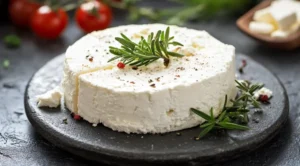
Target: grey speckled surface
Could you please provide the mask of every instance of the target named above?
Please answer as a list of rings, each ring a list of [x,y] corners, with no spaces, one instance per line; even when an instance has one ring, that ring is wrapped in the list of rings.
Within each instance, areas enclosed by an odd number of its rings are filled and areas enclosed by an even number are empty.
[[[7,49],[0,45],[0,61],[7,57],[11,62],[11,67],[6,70],[0,68],[0,110],[1,114],[0,119],[0,165],[62,165],[66,166],[89,165],[92,163],[74,156],[66,152],[59,149],[41,137],[35,130],[28,121],[24,112],[23,97],[26,84],[34,72],[55,56],[65,51],[66,47],[78,39],[82,35],[72,22],[64,34],[58,41],[52,42],[41,41],[33,37],[32,33],[26,32],[18,32],[24,41],[20,49],[14,50]],[[290,52],[285,52],[263,47],[260,44],[241,33],[235,26],[235,19],[229,20],[208,21],[197,24],[186,25],[198,29],[204,29],[223,42],[234,45],[238,52],[246,54],[263,64],[279,77],[287,90],[290,104],[290,112],[289,119],[287,123],[277,136],[264,146],[246,156],[227,162],[221,165],[238,166],[242,165],[247,166],[267,165],[274,166],[280,165],[287,166],[295,166],[300,165],[300,49]],[[16,32],[16,30],[10,26],[0,26],[0,38],[9,33]],[[124,19],[120,14],[114,21],[113,26],[123,24]]]

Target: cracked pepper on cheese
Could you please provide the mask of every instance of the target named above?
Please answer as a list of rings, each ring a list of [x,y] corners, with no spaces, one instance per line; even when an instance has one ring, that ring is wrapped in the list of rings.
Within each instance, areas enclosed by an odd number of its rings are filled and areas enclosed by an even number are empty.
[[[149,24],[145,25],[130,25],[117,27],[91,33],[87,35],[68,48],[66,55],[64,66],[64,78],[62,84],[66,106],[71,111],[79,115],[84,119],[94,124],[100,123],[114,130],[129,133],[161,133],[183,129],[192,127],[204,122],[204,120],[190,112],[191,107],[198,108],[205,113],[209,113],[209,109],[213,106],[215,117],[219,114],[226,94],[231,98],[236,97],[235,76],[235,47],[224,44],[214,38],[204,31],[200,31],[174,26],[170,26],[170,35],[175,37],[175,41],[181,42],[184,46],[170,46],[168,51],[173,51],[186,55],[182,58],[171,58],[169,66],[166,68],[161,60],[156,61],[148,65],[133,69],[131,66],[125,66],[124,70],[117,67],[118,61],[107,62],[110,58],[114,57],[109,51],[109,46],[120,47],[120,44],[114,39],[122,33],[129,37],[137,43],[142,35],[145,37],[152,32],[156,33],[159,30],[164,30],[169,26],[161,24]]]

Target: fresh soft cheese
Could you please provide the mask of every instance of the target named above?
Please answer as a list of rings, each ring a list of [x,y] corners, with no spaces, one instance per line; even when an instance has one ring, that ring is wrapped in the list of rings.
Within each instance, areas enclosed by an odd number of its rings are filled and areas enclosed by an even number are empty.
[[[277,30],[273,32],[272,32],[271,36],[277,38],[285,38],[289,36],[290,34],[294,33],[300,29],[300,24],[296,23],[290,27],[290,29],[285,31],[281,30]]]
[[[43,94],[37,96],[38,106],[39,107],[46,107],[55,108],[59,106],[60,105],[61,97],[62,96],[61,93],[60,87],[57,87]]]
[[[297,23],[297,16],[295,11],[293,10],[289,10],[289,8],[285,8],[281,6],[279,6],[275,5],[277,6],[273,6],[270,8],[270,12],[275,21],[277,27],[281,30],[288,30],[293,24]]]
[[[174,36],[176,41],[180,42],[185,46],[181,47],[170,46],[168,50],[179,52],[185,55],[183,58],[172,58],[167,69],[160,60],[153,63],[146,67],[144,66],[134,70],[128,65],[123,69],[119,69],[116,65],[117,61],[108,63],[107,60],[113,57],[108,51],[109,46],[119,47],[120,45],[114,38],[120,36],[120,33],[124,33],[137,43],[142,35],[145,37],[151,33],[160,30],[164,30],[169,26],[160,24],[150,24],[148,25],[134,25],[122,26],[101,31],[89,34],[78,41],[67,50],[66,55],[63,84],[66,106],[72,111],[78,114],[86,120],[94,124],[101,123],[114,130],[130,133],[162,133],[192,127],[205,121],[201,118],[196,116],[189,111],[191,107],[198,108],[202,111],[208,113],[210,108],[213,107],[215,116],[219,115],[226,94],[230,98],[234,98],[236,94],[235,79],[235,50],[232,46],[223,44],[204,31],[200,31],[174,26],[170,26],[170,35]]]
[[[253,20],[259,22],[263,22],[271,24],[274,26],[275,22],[275,21],[270,12],[270,7],[268,7],[263,9],[262,9],[255,12],[253,18]]]
[[[275,29],[275,28],[272,24],[263,22],[258,22],[252,21],[251,23],[250,21],[249,28],[250,30],[257,33],[266,34],[271,34]]]
[[[272,8],[277,9],[281,11],[283,10],[286,11],[291,11],[296,13],[297,17],[297,22],[300,23],[300,2],[296,0],[275,0],[277,1],[273,1],[271,5]]]
[[[269,7],[256,11],[253,17],[254,22],[250,22],[249,27],[250,30],[256,33],[265,34],[272,36],[270,37],[283,38],[288,37],[289,35],[298,31],[300,23],[300,2],[299,2],[292,0],[276,0],[278,1],[273,1],[271,5]]]

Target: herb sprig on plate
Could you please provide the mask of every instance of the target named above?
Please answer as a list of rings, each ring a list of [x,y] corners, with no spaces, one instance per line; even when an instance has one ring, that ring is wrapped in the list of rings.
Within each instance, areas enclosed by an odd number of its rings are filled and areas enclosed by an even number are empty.
[[[107,62],[110,62],[118,59],[126,65],[127,63],[131,66],[146,66],[155,61],[159,59],[164,59],[164,65],[167,67],[170,61],[170,57],[183,57],[184,55],[174,52],[168,50],[169,45],[178,46],[183,46],[182,44],[174,40],[173,42],[174,36],[170,37],[170,29],[169,27],[164,31],[159,30],[156,34],[152,32],[147,38],[141,37],[140,42],[136,43],[131,40],[125,35],[121,32],[121,37],[114,38],[121,44],[121,48],[117,48],[112,46],[109,47],[110,52],[116,56],[112,58]]]
[[[206,120],[206,122],[199,127],[203,129],[198,136],[198,139],[204,137],[208,133],[214,129],[235,130],[248,130],[250,127],[245,126],[249,121],[248,116],[249,108],[252,106],[256,108],[260,108],[260,104],[254,97],[254,92],[264,87],[264,85],[259,84],[255,84],[251,85],[251,83],[247,81],[237,81],[236,79],[237,87],[239,90],[239,97],[234,100],[230,100],[231,104],[230,106],[227,106],[228,101],[227,94],[225,97],[225,101],[223,107],[219,116],[215,118],[213,114],[213,108],[210,109],[210,116],[197,109],[193,108],[189,109],[194,113]]]

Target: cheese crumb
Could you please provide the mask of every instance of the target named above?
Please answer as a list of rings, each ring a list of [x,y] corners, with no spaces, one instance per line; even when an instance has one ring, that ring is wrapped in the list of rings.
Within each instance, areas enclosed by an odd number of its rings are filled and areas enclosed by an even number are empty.
[[[259,90],[254,93],[254,98],[256,99],[260,99],[258,98],[262,95],[267,95],[269,99],[271,97],[273,93],[270,89],[263,87],[263,88]]]
[[[57,87],[41,95],[38,95],[37,97],[38,103],[38,107],[46,107],[55,108],[59,106],[60,104],[61,97],[62,95],[59,87]]]

